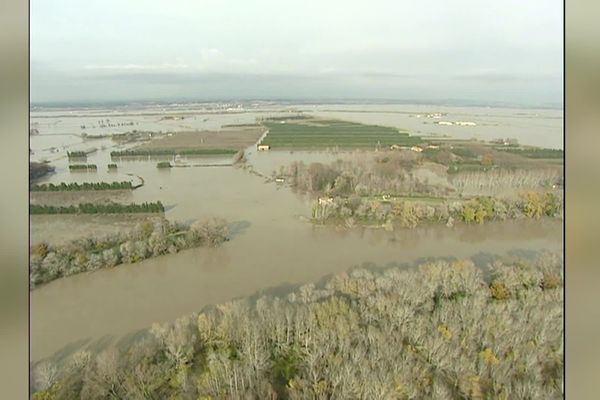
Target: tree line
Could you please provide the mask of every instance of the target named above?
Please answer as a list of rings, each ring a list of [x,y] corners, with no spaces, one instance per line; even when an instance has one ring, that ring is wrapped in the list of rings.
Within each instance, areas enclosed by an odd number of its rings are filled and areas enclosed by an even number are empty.
[[[467,171],[462,169],[456,173],[448,174],[452,169],[438,163],[426,162],[422,155],[411,152],[389,152],[381,154],[370,155],[357,153],[349,160],[340,160],[327,164],[317,162],[306,164],[301,161],[282,167],[273,173],[274,177],[284,177],[293,188],[304,192],[346,197],[351,195],[366,196],[387,194],[391,195],[426,196],[444,198],[450,197],[504,194],[508,192],[546,190],[562,180],[562,172],[556,168],[512,169],[496,168],[476,166],[475,171]]]
[[[333,399],[395,399],[560,398],[563,393],[563,262],[561,255],[547,253],[530,260],[509,258],[493,260],[489,275],[467,260],[434,260],[415,267],[357,268],[329,278],[319,285],[309,283],[281,296],[267,295],[230,301],[166,324],[155,324],[130,344],[97,351],[83,348],[59,365],[44,360],[33,367],[34,399],[69,398],[102,399],[106,398]]]
[[[173,222],[163,219],[154,223],[149,221],[139,224],[129,232],[109,235],[102,237],[92,237],[76,240],[62,246],[55,246],[44,243],[38,243],[30,248],[30,282],[32,288],[55,279],[82,272],[112,267],[124,263],[134,263],[148,258],[166,254],[173,254],[185,249],[201,246],[216,246],[229,239],[226,221],[216,218],[212,218],[188,224]]]
[[[139,204],[134,203],[128,204],[113,203],[105,204],[83,203],[77,205],[65,206],[39,205],[30,204],[30,215],[43,214],[116,214],[139,213],[164,213],[164,205],[159,201],[156,202],[146,202]]]
[[[181,155],[218,155],[235,154],[238,150],[226,149],[157,149],[138,149],[134,150],[111,151],[111,157],[147,156],[161,156],[166,155],[170,156]]]
[[[67,154],[69,159],[74,158],[85,158],[87,157],[87,153],[84,151],[68,151]]]
[[[30,191],[35,192],[48,192],[71,191],[84,191],[107,190],[122,190],[133,189],[133,184],[129,181],[123,181],[121,182],[90,182],[78,183],[74,182],[70,183],[61,182],[60,184],[46,183],[48,184],[38,184],[31,186]]]
[[[69,165],[69,170],[73,171],[84,170],[90,170],[95,171],[97,170],[97,166],[94,164],[73,164]]]
[[[485,222],[527,218],[538,219],[542,217],[563,218],[563,206],[561,198],[550,192],[526,192],[516,199],[503,199],[484,196],[478,196],[468,200],[455,200],[436,202],[392,198],[385,200],[378,198],[360,197],[355,195],[348,197],[334,197],[326,201],[315,202],[312,213],[312,220],[317,223],[335,224],[349,228],[368,225],[378,225],[392,231],[395,227],[414,228],[420,225],[437,223],[452,226],[454,222],[475,223],[481,224]]]

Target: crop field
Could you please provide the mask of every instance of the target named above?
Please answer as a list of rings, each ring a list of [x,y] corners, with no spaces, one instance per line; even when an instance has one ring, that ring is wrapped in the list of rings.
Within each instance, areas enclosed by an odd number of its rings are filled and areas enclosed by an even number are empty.
[[[375,125],[368,125],[338,120],[297,119],[278,120],[272,119],[264,121],[263,125],[268,128],[269,132],[260,144],[270,145],[274,149],[320,149],[336,147],[348,149],[361,148],[365,149],[388,148],[392,145],[411,146],[421,143],[422,139],[417,136],[411,136],[406,132],[402,132],[395,128]]]

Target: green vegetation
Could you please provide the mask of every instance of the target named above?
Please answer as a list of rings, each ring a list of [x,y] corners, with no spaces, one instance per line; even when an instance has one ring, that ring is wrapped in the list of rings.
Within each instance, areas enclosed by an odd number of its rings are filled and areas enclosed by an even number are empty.
[[[55,185],[51,183],[45,184],[39,184],[31,186],[30,191],[35,192],[49,192],[72,191],[84,191],[107,190],[124,190],[133,189],[133,184],[129,181],[123,181],[121,182],[101,182],[67,183],[63,182]]]
[[[116,234],[99,238],[85,238],[60,246],[52,246],[45,243],[39,243],[30,248],[31,260],[30,282],[32,287],[48,282],[55,279],[86,271],[93,271],[98,269],[111,267],[124,263],[135,263],[150,257],[175,253],[188,248],[200,246],[216,246],[226,240],[228,235],[227,226],[224,220],[214,218],[190,224],[172,223],[165,219],[157,223],[147,222],[138,225],[130,232],[126,234]]]
[[[115,214],[138,213],[160,213],[164,212],[164,207],[160,201],[155,202],[146,202],[139,204],[134,203],[128,204],[110,203],[112,204],[101,204],[85,203],[77,205],[67,206],[33,205],[30,205],[30,215],[41,214]]]
[[[134,150],[111,151],[111,157],[125,157],[148,156],[164,156],[187,155],[224,155],[235,154],[238,150],[226,149],[138,149]]]
[[[375,149],[376,148],[387,149],[394,144],[405,146],[411,146],[421,143],[421,137],[411,136],[406,132],[400,132],[395,128],[349,122],[337,120],[308,120],[306,116],[298,119],[281,117],[264,121],[263,125],[270,131],[260,144],[270,145],[274,149],[319,149],[335,147],[348,149],[357,148]]]
[[[172,167],[170,163],[171,162],[160,162],[158,163],[157,164],[157,168],[170,168]]]
[[[388,230],[392,230],[396,227],[409,228],[414,228],[420,225],[430,223],[443,223],[450,226],[456,221],[461,221],[465,223],[482,223],[490,221],[500,221],[511,219],[551,217],[562,218],[562,200],[552,193],[528,192],[523,194],[520,198],[513,200],[479,196],[469,200],[431,201],[417,198],[408,200],[401,198],[378,199],[361,197],[354,195],[347,198],[343,197],[333,197],[321,202],[314,202],[312,218],[314,222],[341,225],[351,228],[362,225],[379,225]]]
[[[70,165],[69,166],[69,170],[74,171],[96,171],[98,167],[94,164],[72,164]]]
[[[74,151],[72,152],[68,151],[67,154],[69,159],[76,158],[85,158],[87,157],[87,153],[84,151]]]
[[[116,163],[109,163],[108,165],[108,169],[109,171],[112,170],[117,170],[118,167]]]
[[[544,254],[533,260],[507,259],[495,261],[488,275],[470,261],[437,260],[422,264],[416,268],[394,267],[383,269],[358,268],[329,278],[320,285],[307,284],[284,296],[263,295],[256,299],[238,299],[165,324],[156,324],[148,331],[136,336],[126,349],[110,345],[104,351],[80,350],[58,366],[46,360],[33,366],[34,399],[60,398],[195,399],[559,399],[563,394],[564,352],[563,321],[563,263],[560,255]]]
[[[519,155],[527,158],[542,159],[564,159],[564,150],[560,149],[555,149],[537,148],[533,147],[529,148],[515,148],[495,147],[496,150]]]

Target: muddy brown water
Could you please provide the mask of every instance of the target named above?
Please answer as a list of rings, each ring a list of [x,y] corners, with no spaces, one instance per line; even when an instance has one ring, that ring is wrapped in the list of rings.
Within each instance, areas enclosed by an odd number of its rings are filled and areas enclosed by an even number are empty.
[[[242,170],[231,168],[183,168],[157,173],[152,165],[136,163],[131,168],[145,174],[147,184],[132,195],[139,201],[159,198],[171,209],[165,214],[168,218],[186,220],[216,215],[224,217],[232,223],[232,239],[221,247],[212,249],[201,248],[96,272],[56,280],[31,292],[31,348],[33,361],[49,357],[74,344],[88,345],[107,337],[116,339],[133,331],[145,328],[157,321],[170,321],[180,316],[200,310],[204,306],[251,294],[269,287],[317,280],[328,274],[340,272],[363,262],[382,264],[412,261],[423,257],[440,256],[469,257],[483,253],[503,255],[517,249],[534,250],[560,250],[562,245],[562,224],[556,221],[516,221],[478,226],[434,227],[388,232],[379,230],[347,231],[312,226],[298,218],[310,214],[309,204],[288,190]]]
[[[64,182],[109,181],[131,179],[130,173],[144,178],[145,185],[131,193],[130,202],[160,201],[168,208],[165,214],[168,219],[188,221],[209,216],[220,216],[231,222],[232,240],[217,248],[200,248],[92,273],[81,274],[51,282],[31,291],[31,357],[34,362],[51,357],[61,357],[82,347],[114,342],[155,322],[171,321],[183,315],[198,311],[205,306],[252,294],[266,289],[318,280],[329,274],[337,273],[366,262],[381,265],[414,261],[425,257],[480,257],[487,254],[504,255],[517,251],[563,250],[562,223],[558,221],[513,221],[476,226],[428,227],[390,232],[379,230],[341,230],[330,227],[315,227],[301,219],[310,215],[310,202],[282,185],[266,182],[264,178],[233,167],[209,168],[175,168],[158,171],[155,161],[120,161],[118,173],[106,171],[105,165],[110,161],[110,144],[90,156],[87,162],[99,164],[97,173],[69,173],[67,158],[55,160],[56,173],[43,178],[40,182]],[[260,172],[268,175],[279,166],[297,160],[326,162],[341,158],[339,154],[284,152],[258,153],[249,148],[249,161]],[[68,228],[68,223],[54,224],[57,231]],[[210,158],[215,162],[226,163],[230,158]]]

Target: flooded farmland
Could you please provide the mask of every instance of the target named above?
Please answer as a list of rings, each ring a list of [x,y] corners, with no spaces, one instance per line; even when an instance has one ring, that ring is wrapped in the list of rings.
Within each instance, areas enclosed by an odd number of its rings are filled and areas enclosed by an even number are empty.
[[[161,201],[165,206],[167,219],[186,221],[212,216],[224,217],[230,224],[231,240],[218,248],[200,248],[92,273],[85,273],[53,281],[31,292],[31,356],[34,361],[71,352],[81,346],[93,346],[118,340],[155,322],[169,321],[212,304],[270,289],[310,282],[364,263],[388,264],[409,262],[428,257],[472,257],[484,264],[489,256],[562,249],[562,222],[554,220],[497,222],[480,226],[428,227],[390,232],[367,229],[351,231],[312,225],[305,220],[311,214],[311,202],[282,185],[267,182],[265,178],[235,167],[157,169],[155,159],[119,159],[117,172],[109,172],[106,167],[112,160],[109,152],[120,147],[109,139],[83,140],[80,135],[91,123],[95,134],[120,133],[131,130],[132,125],[118,126],[132,121],[138,130],[162,130],[219,129],[226,124],[248,124],[265,115],[286,113],[291,109],[305,109],[316,115],[401,127],[418,134],[443,134],[483,138],[516,137],[520,142],[554,147],[562,143],[561,112],[539,111],[453,109],[456,119],[477,121],[474,127],[454,127],[449,131],[437,125],[424,123],[414,114],[430,112],[425,106],[388,106],[364,106],[373,113],[346,111],[350,106],[331,112],[332,106],[290,106],[226,113],[207,112],[201,109],[177,109],[171,114],[186,115],[183,120],[162,119],[164,109],[120,112],[108,110],[69,113],[62,111],[32,113],[32,122],[38,122],[39,135],[31,137],[33,159],[49,159],[56,168],[55,173],[40,179],[38,183],[122,181],[143,177],[144,185],[125,196],[122,201],[132,202]],[[326,162],[353,155],[348,153],[290,152],[256,152],[251,145],[246,152],[249,164],[264,176],[294,160]],[[43,218],[34,217],[31,222],[32,239],[54,240],[79,223],[76,216]],[[87,163],[98,164],[98,172],[69,172],[65,150],[83,150],[96,147],[87,157]],[[86,231],[107,233],[115,220],[94,217]],[[230,157],[202,157],[203,162],[227,164]],[[97,122],[108,117],[115,128]],[[52,218],[63,218],[60,223],[52,222]],[[117,230],[128,224],[121,222]]]

